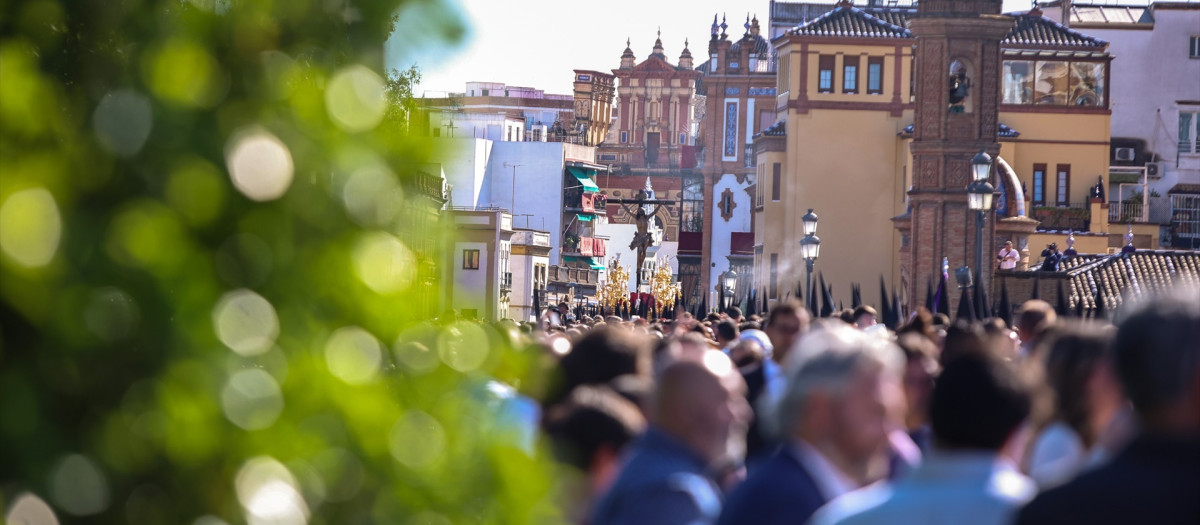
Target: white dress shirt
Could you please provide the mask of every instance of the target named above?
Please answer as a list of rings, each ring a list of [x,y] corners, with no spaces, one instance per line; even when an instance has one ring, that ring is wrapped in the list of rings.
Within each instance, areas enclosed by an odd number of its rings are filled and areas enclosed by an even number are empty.
[[[813,478],[818,489],[828,502],[838,497],[857,489],[858,485],[850,478],[843,473],[834,465],[817,449],[803,440],[798,439],[793,442],[792,450],[797,458]]]

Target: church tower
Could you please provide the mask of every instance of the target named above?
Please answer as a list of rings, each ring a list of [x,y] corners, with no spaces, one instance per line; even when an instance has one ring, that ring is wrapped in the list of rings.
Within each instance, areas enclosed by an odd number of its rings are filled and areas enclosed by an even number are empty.
[[[1002,0],[922,0],[909,26],[916,39],[915,64],[915,113],[911,148],[913,171],[909,213],[894,219],[895,228],[901,232],[901,270],[910,306],[916,306],[927,282],[937,282],[941,277],[943,256],[949,259],[949,304],[956,305],[959,293],[955,284],[954,269],[968,265],[984,287],[989,288],[994,266],[995,213],[986,211],[983,232],[984,267],[976,268],[976,214],[969,209],[966,188],[972,181],[972,158],[982,150],[995,159],[1001,150],[998,140],[998,106],[1000,91],[1001,41],[1013,26],[1013,18],[1001,14]],[[997,183],[994,168],[989,182]]]

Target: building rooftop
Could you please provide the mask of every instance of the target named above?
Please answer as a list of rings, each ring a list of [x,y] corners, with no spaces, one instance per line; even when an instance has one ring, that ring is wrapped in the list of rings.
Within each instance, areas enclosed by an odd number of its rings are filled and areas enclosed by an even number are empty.
[[[1102,256],[1081,256],[1074,258],[1079,261],[1066,270],[1068,281],[1066,292],[1069,296],[1069,305],[1074,309],[1082,301],[1082,309],[1089,311],[1096,309],[1098,299],[1102,300],[1104,310],[1111,311],[1126,301],[1179,286],[1200,286],[1200,252],[1186,251],[1148,251]]]
[[[908,28],[910,18],[916,14],[916,10],[910,6],[858,8],[852,5],[839,4],[820,16],[802,23],[786,33],[790,35],[833,37],[896,39],[910,39],[914,36]],[[1011,15],[1014,19],[1014,26],[1001,42],[1004,47],[1050,47],[1058,49],[1102,49],[1107,46],[1107,42],[1070,29],[1042,15],[1041,11],[1035,9],[1028,13]],[[784,5],[776,3],[772,8],[777,9]]]
[[[1001,43],[1009,45],[1066,47],[1085,48],[1103,48],[1107,46],[1107,42],[1070,29],[1050,19],[1043,16],[1038,9],[1026,14],[1015,15],[1016,21],[1013,27]]]
[[[753,136],[756,138],[762,136],[786,136],[786,120],[781,120]]]

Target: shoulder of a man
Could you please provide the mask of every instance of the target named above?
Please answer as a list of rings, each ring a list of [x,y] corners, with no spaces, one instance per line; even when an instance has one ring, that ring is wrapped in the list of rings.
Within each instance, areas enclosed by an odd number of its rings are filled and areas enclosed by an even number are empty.
[[[678,524],[682,525],[714,523],[721,510],[721,497],[716,486],[705,476],[689,472],[678,472],[625,487],[615,487],[613,492],[591,522],[596,525],[613,524]]]

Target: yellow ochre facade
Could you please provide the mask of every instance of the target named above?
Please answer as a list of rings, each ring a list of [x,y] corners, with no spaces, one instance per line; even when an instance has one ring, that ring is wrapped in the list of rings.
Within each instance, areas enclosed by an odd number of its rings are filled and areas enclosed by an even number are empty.
[[[864,303],[879,304],[877,282],[881,276],[899,289],[909,289],[900,263],[907,239],[893,225],[893,218],[905,216],[914,175],[911,152],[915,82],[947,82],[951,72],[929,79],[913,78],[916,40],[906,26],[912,9],[858,9],[846,2],[827,14],[778,37],[773,43],[780,57],[776,125],[755,138],[759,182],[755,202],[755,288],[772,300],[782,300],[803,287],[806,266],[800,255],[801,218],[811,207],[820,217],[816,234],[822,242],[813,277],[820,273],[848,307],[851,282],[862,286]],[[1059,26],[1036,11],[1013,17],[1014,28],[1002,43],[1002,70],[982,73],[1000,76],[1001,93],[969,93],[968,97],[999,96],[1000,153],[990,182],[1003,192],[995,199],[1007,212],[997,218],[1051,216],[1074,228],[1107,232],[1107,216],[1087,216],[1090,196],[1098,181],[1107,190],[1111,114],[1106,94],[1111,62],[1105,43]],[[995,239],[984,239],[985,265],[1007,238],[1026,245],[1028,237],[1015,238],[997,229]],[[1043,246],[1021,246],[1032,252],[1025,263],[1035,263]],[[1040,41],[1030,34],[1051,36]]]

